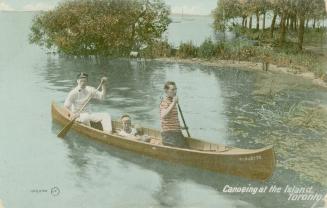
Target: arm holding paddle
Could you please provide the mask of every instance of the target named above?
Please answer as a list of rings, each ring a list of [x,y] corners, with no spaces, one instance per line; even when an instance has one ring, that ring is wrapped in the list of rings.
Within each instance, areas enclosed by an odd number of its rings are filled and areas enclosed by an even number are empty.
[[[107,85],[108,79],[106,77],[102,77],[101,80],[101,90],[100,92],[98,87],[94,92],[94,93],[93,97],[97,99],[102,100],[104,99],[107,93]]]
[[[161,117],[163,118],[167,117],[167,115],[171,112],[173,108],[177,105],[178,110],[181,116],[184,126],[185,127],[181,129],[183,129],[187,132],[187,136],[190,137],[190,134],[188,130],[188,126],[186,124],[183,113],[180,106],[178,102],[178,98],[179,97],[175,96],[174,95],[172,103],[170,105],[166,110],[162,111]]]
[[[172,98],[174,99],[173,100],[169,107],[163,111],[161,117],[164,118],[170,113],[175,106],[177,103],[178,105],[178,97],[176,96]]]

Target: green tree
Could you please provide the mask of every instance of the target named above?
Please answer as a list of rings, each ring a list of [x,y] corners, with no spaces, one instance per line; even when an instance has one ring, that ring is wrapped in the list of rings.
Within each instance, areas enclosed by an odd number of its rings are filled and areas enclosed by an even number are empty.
[[[213,41],[209,38],[207,38],[200,46],[198,50],[198,55],[199,57],[208,59],[215,56],[216,54],[216,47]]]
[[[171,21],[169,18],[170,8],[161,0],[70,0],[60,4],[53,10],[42,13],[34,18],[33,23],[31,27],[30,42],[49,48],[54,47],[61,53],[78,56],[98,56],[127,55],[132,49],[137,50],[141,47],[146,47],[159,40]]]
[[[239,0],[220,0],[217,5],[217,6],[213,11],[214,22],[213,26],[216,31],[223,31],[225,35],[225,32],[228,27],[228,25],[229,21],[242,16],[241,14],[242,10],[241,5]]]
[[[325,4],[324,0],[299,0],[297,1],[296,2],[296,9],[297,15],[299,18],[299,22],[298,41],[298,50],[302,50],[303,46],[305,23],[305,19],[307,18],[308,19],[313,18],[315,22],[315,19],[318,19],[318,17],[322,18],[326,17]]]
[[[283,47],[286,40],[287,25],[286,24],[289,17],[291,13],[294,8],[294,2],[297,0],[277,0],[277,4],[279,8],[278,10],[279,12],[280,20],[280,24],[279,43],[280,47]]]
[[[322,20],[326,19],[325,0],[230,0],[220,0],[217,5],[213,13],[214,15],[214,28],[218,31],[224,31],[231,21],[237,18],[242,22],[240,31],[251,36],[256,35],[256,31],[251,31],[244,29],[248,27],[248,28],[252,29],[252,17],[256,17],[256,30],[259,30],[260,26],[259,23],[261,14],[263,15],[262,24],[262,28],[265,29],[265,17],[267,13],[273,13],[270,29],[270,42],[280,47],[284,47],[286,42],[294,41],[295,42],[293,37],[297,37],[298,50],[302,50],[305,30],[305,22],[312,22],[312,27],[315,28],[317,24],[320,26]],[[275,32],[275,28],[278,23],[280,28]],[[274,33],[279,33],[275,36],[279,39],[274,39]],[[236,29],[237,27],[233,27],[235,33],[237,33]],[[261,37],[265,37],[263,30]]]
[[[326,18],[325,1],[323,0],[313,0],[311,6],[312,6],[311,13],[307,15],[310,17],[307,19],[312,19],[313,21],[313,23],[312,27],[314,28],[316,27],[316,23],[320,20],[322,20]]]
[[[265,7],[264,2],[263,0],[252,0],[251,3],[251,9],[254,14],[255,14],[256,18],[256,30],[258,31],[260,27],[259,25],[260,21],[260,14],[263,13]]]

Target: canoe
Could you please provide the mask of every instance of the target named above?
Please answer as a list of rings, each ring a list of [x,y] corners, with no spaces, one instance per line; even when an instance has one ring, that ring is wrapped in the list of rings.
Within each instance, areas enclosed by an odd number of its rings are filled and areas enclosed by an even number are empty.
[[[117,121],[113,121],[113,133],[111,134],[106,133],[99,129],[85,125],[79,122],[75,122],[71,128],[77,132],[91,138],[117,147],[123,149],[149,156],[154,158],[182,164],[212,171],[262,181],[267,180],[273,173],[276,162],[273,146],[269,146],[258,149],[244,149],[206,142],[193,138],[186,138],[189,148],[187,149],[162,145],[161,140],[160,131],[154,129],[142,127],[137,130],[142,135],[148,135],[151,140],[149,141],[144,141],[126,138],[118,135],[116,131],[121,128],[121,123]],[[70,121],[69,112],[63,107],[52,101],[51,110],[53,120],[64,126]]]
[[[0,208],[4,208],[4,206],[2,200],[0,198]]]

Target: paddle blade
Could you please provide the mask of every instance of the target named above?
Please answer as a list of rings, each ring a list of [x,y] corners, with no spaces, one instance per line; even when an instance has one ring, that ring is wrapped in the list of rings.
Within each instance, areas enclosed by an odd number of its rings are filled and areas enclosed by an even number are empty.
[[[71,128],[75,120],[75,119],[71,121],[58,133],[57,137],[64,138],[65,136]]]

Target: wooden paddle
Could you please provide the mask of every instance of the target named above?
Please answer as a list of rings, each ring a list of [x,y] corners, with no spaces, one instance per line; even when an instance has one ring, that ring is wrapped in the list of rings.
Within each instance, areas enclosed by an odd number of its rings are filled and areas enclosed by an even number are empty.
[[[177,106],[181,116],[183,122],[185,127],[185,129],[187,133],[188,137],[191,137],[189,132],[188,129],[188,128],[185,121],[181,108],[179,104],[177,102]]]
[[[64,138],[65,136],[71,128],[75,121],[79,116],[79,115],[84,109],[91,99],[92,97],[92,93],[91,93],[79,111],[78,110],[77,116],[76,116],[66,125],[65,126],[58,134],[57,137]],[[99,90],[102,85],[104,81],[104,79],[101,79],[101,81],[99,85],[96,90]]]

